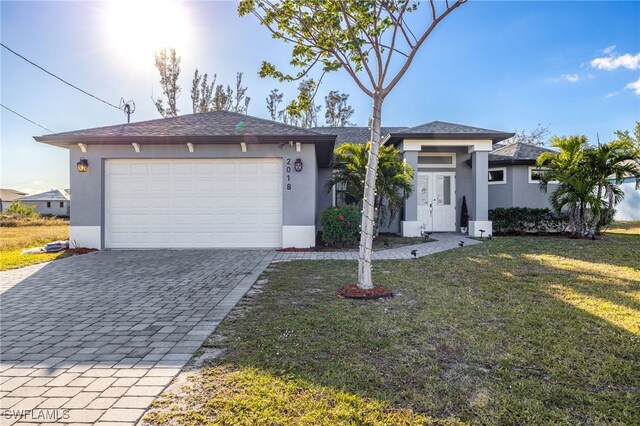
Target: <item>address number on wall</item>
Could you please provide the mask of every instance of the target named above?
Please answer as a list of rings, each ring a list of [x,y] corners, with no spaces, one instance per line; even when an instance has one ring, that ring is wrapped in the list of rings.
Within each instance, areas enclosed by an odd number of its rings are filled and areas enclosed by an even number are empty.
[[[286,158],[285,176],[286,184],[286,189],[291,191],[292,187],[291,179],[292,163],[291,158]]]

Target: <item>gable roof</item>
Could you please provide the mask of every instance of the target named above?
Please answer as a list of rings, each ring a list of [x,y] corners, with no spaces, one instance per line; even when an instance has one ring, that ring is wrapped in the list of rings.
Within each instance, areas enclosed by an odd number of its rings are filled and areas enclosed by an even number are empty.
[[[0,188],[0,201],[4,201],[8,202],[15,201],[24,196],[28,194],[25,193],[17,190],[5,188]]]
[[[553,150],[539,146],[520,142],[498,147],[489,153],[489,165],[510,164],[534,164],[540,155],[545,152],[553,152]]]
[[[391,134],[387,138],[390,143],[397,143],[403,139],[468,139],[473,140],[490,139],[494,143],[510,138],[515,134],[476,127],[441,121],[434,121],[401,130]]]
[[[20,201],[66,201],[70,200],[70,195],[66,191],[58,189],[52,189],[52,190],[44,192],[23,197],[18,200]]]
[[[361,126],[358,127],[354,126],[348,127],[315,127],[310,130],[329,135],[335,135],[337,144],[340,145],[347,142],[356,143],[364,143],[370,140],[371,134],[370,128]],[[395,132],[408,128],[406,127],[382,127],[382,134],[383,138],[389,134]]]

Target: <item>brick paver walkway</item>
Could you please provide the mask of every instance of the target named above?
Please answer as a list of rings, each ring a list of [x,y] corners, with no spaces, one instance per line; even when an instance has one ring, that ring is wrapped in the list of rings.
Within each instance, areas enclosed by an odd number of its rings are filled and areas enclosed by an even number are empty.
[[[459,248],[459,243],[463,240],[464,246],[468,246],[480,243],[477,239],[468,238],[466,235],[455,233],[436,233],[431,235],[431,238],[437,240],[431,242],[390,249],[375,251],[373,255],[373,260],[411,259],[415,257],[410,253],[416,249],[416,257],[421,257],[443,251]],[[278,252],[273,261],[298,260],[358,260],[358,251],[350,251],[348,252]]]
[[[263,250],[162,250],[158,251],[105,251],[0,273],[1,292],[0,311],[0,423],[50,423],[56,420],[67,423],[103,423],[134,424],[184,365],[273,259],[275,252]]]

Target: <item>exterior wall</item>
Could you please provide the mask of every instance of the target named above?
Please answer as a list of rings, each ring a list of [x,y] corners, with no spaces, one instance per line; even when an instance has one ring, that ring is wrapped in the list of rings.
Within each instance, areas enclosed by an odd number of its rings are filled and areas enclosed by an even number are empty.
[[[622,202],[616,206],[615,220],[640,220],[640,190],[635,188],[635,180],[632,178],[627,178],[620,186],[620,187],[624,193],[624,198]]]
[[[74,195],[74,202],[71,208],[71,238],[77,237],[78,245],[83,245],[104,248],[105,200],[105,180],[104,165],[106,159],[139,159],[172,158],[190,159],[205,158],[282,158],[285,169],[283,173],[283,238],[288,238],[300,247],[303,241],[308,241],[305,246],[314,246],[315,240],[316,210],[318,185],[318,171],[314,146],[310,144],[301,144],[301,152],[297,152],[287,144],[281,148],[276,144],[247,144],[247,152],[242,152],[239,144],[227,145],[196,145],[193,153],[189,152],[186,145],[140,145],[140,152],[136,153],[131,145],[89,145],[85,154],[76,146],[70,146],[70,177],[71,191]],[[76,164],[82,156],[88,160],[88,171],[84,173],[77,172]],[[303,161],[303,169],[300,173],[293,170],[293,162],[299,158]],[[291,158],[290,182],[287,180],[286,163]],[[283,246],[290,246],[285,239]],[[291,183],[291,189],[287,189],[287,183]]]
[[[327,192],[325,185],[332,175],[333,170],[329,168],[322,168],[318,170],[317,192],[316,211],[316,227],[319,231],[321,228],[321,217],[324,210],[333,206],[334,204],[334,191]]]
[[[493,184],[489,185],[489,209],[500,207],[506,208],[511,207],[548,208],[552,208],[549,199],[549,195],[557,188],[557,184],[549,184],[547,194],[540,190],[538,183],[529,183],[529,166],[525,165],[513,165],[506,166],[507,176],[507,184]]]
[[[5,210],[9,208],[12,203],[12,201],[4,201],[0,202],[0,212],[4,212]]]
[[[20,200],[23,204],[31,206],[35,206],[36,212],[41,215],[46,216],[70,217],[70,201],[67,200],[63,201],[50,201],[52,207],[47,207],[47,201],[34,201]],[[61,202],[63,203],[63,207],[59,207]]]

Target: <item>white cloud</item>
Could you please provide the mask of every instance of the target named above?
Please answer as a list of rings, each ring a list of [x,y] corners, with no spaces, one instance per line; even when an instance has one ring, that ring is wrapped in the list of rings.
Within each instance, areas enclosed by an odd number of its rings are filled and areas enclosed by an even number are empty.
[[[640,53],[633,55],[628,53],[616,56],[613,52],[615,46],[610,46],[603,50],[603,51],[607,56],[596,58],[590,62],[593,68],[607,70],[614,70],[621,67],[633,70],[640,68]]]
[[[602,51],[605,55],[610,56],[611,56],[616,47],[614,44],[603,49]]]
[[[625,89],[630,89],[634,91],[636,94],[640,96],[640,77],[639,79],[626,85]]]
[[[579,78],[578,74],[562,74],[562,78],[572,83],[576,83],[579,79]]]
[[[606,99],[611,98],[617,95],[619,93],[617,92],[610,92],[612,93],[608,93],[605,97]]]

